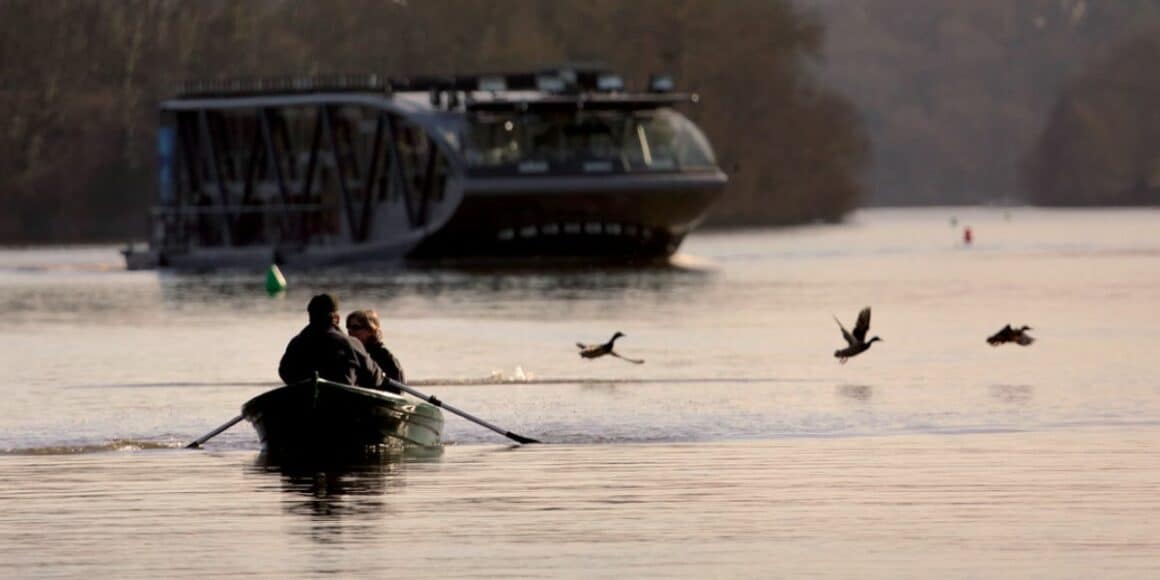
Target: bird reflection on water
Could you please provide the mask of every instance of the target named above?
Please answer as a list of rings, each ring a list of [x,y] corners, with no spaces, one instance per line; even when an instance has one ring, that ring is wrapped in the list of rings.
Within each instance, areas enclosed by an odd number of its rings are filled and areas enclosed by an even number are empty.
[[[1023,405],[1029,403],[1034,397],[1034,387],[1030,385],[1004,384],[995,384],[990,386],[989,391],[991,397],[1004,403]]]
[[[873,387],[869,385],[859,385],[846,384],[837,386],[837,393],[843,397],[860,401],[867,401],[871,399],[873,395]]]

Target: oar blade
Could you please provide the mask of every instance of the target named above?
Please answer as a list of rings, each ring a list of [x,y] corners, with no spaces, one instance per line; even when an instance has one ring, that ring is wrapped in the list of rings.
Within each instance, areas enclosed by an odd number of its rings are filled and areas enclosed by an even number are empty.
[[[524,444],[538,444],[543,442],[538,440],[523,436],[508,431],[504,433],[505,436],[519,443]]]
[[[244,418],[244,415],[238,415],[229,421],[185,446],[186,449],[200,449],[202,444],[233,426]]]

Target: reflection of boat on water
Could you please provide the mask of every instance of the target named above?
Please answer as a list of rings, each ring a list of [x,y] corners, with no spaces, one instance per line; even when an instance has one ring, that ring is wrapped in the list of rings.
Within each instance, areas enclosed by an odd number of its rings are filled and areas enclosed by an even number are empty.
[[[168,266],[181,268],[264,267],[271,262],[294,266],[381,262],[405,258],[575,258],[644,261],[670,256],[721,193],[726,181],[702,132],[674,106],[698,101],[696,95],[673,92],[670,79],[656,76],[647,91],[626,92],[620,77],[607,71],[562,69],[525,74],[479,75],[383,81],[380,77],[292,79],[190,85],[180,96],[161,104],[159,197],[151,215],[149,248],[124,251],[130,268]]]
[[[253,424],[267,456],[288,458],[337,457],[355,457],[409,447],[436,448],[440,446],[443,423],[442,412],[434,405],[387,392],[340,384],[322,379],[313,379],[269,391],[252,399],[243,405],[242,415]]]
[[[381,521],[379,516],[386,507],[381,497],[404,483],[403,477],[409,464],[438,461],[442,453],[442,447],[414,447],[402,449],[391,449],[356,457],[314,457],[282,456],[262,452],[249,469],[255,473],[278,477],[281,491],[288,495],[282,503],[288,511],[314,519],[330,520],[335,518],[368,516],[373,521]],[[336,530],[330,527],[311,529],[311,536],[321,539],[337,531],[354,532],[358,530]],[[366,533],[378,533],[378,529],[370,529]]]
[[[337,462],[316,460],[310,461],[289,459],[264,453],[259,455],[253,466],[254,471],[281,476],[285,491],[299,493],[308,497],[343,496],[371,496],[385,494],[390,476],[399,474],[405,460],[401,451],[366,455],[358,461],[348,460]]]
[[[524,264],[524,269],[480,268],[474,270],[420,267],[396,268],[326,268],[294,273],[288,294],[267,300],[263,277],[251,271],[220,271],[197,273],[174,270],[161,271],[145,278],[140,291],[108,299],[102,310],[92,315],[111,322],[140,319],[142,312],[162,311],[171,323],[202,325],[211,320],[234,325],[240,316],[265,326],[285,315],[288,301],[302,305],[314,294],[326,292],[339,297],[345,304],[372,307],[381,312],[407,312],[407,316],[456,317],[489,320],[519,311],[520,315],[548,319],[559,316],[563,307],[576,316],[618,316],[646,304],[652,307],[682,307],[692,295],[713,291],[720,280],[715,271],[687,270],[668,265],[582,267],[578,262],[570,269],[557,268],[557,264],[545,265]],[[76,307],[59,301],[60,297],[42,293],[28,298]],[[29,303],[21,295],[5,296],[0,292],[0,303]]]

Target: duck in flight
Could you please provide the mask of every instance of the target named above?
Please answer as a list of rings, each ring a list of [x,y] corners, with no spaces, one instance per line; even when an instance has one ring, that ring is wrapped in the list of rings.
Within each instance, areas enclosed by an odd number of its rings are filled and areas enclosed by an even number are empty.
[[[869,349],[873,342],[884,340],[877,336],[867,340],[865,338],[870,325],[871,307],[864,307],[859,314],[853,332],[849,332],[835,316],[834,317],[842,332],[844,338],[848,344],[846,348],[835,351],[834,356],[843,364],[847,362],[848,358],[855,356]]]
[[[987,343],[996,347],[1009,342],[1013,342],[1022,346],[1027,346],[1034,342],[1034,338],[1024,333],[1028,330],[1032,330],[1031,327],[1024,325],[1019,328],[1013,328],[1009,323],[993,335],[987,338]]]
[[[600,344],[586,345],[582,343],[575,343],[580,349],[579,355],[583,358],[592,359],[606,355],[610,355],[627,361],[636,364],[642,364],[646,361],[639,359],[633,359],[621,356],[613,350],[614,343],[618,338],[626,336],[617,330],[608,342]]]

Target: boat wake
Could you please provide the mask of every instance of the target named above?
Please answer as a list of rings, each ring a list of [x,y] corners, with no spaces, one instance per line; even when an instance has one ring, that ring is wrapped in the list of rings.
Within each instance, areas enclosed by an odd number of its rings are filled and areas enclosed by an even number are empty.
[[[498,370],[485,377],[449,377],[424,379],[409,381],[408,385],[415,387],[509,385],[515,384],[538,385],[565,385],[572,384],[586,386],[597,385],[644,384],[733,384],[826,382],[826,380],[797,377],[696,377],[668,378],[662,377],[650,378],[628,377],[541,377],[517,367],[510,375]],[[129,388],[175,388],[260,387],[277,388],[281,383],[269,381],[221,381],[199,382],[181,381],[177,382],[111,383],[71,385],[67,388],[86,389]]]
[[[31,456],[54,455],[78,455],[117,452],[133,452],[147,450],[183,448],[184,444],[178,441],[145,441],[118,439],[100,443],[62,444],[35,447],[2,449],[0,455],[16,455]]]
[[[470,378],[456,379],[452,378],[419,380],[408,382],[412,386],[480,386],[500,384],[555,385],[567,385],[572,384],[584,386],[599,385],[658,384],[744,384],[790,382],[794,383],[827,382],[822,379],[817,379],[786,377],[718,377],[652,378],[620,378],[574,377],[546,378],[532,377],[524,379],[512,378],[489,378],[475,379]]]

